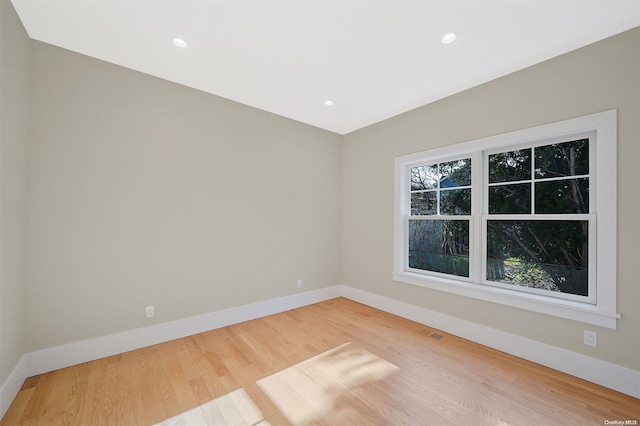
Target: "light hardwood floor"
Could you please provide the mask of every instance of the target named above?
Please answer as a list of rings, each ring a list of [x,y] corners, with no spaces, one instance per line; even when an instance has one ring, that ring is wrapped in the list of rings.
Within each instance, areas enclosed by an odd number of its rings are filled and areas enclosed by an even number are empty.
[[[14,424],[119,425],[239,424],[256,425],[307,424],[472,425],[604,425],[606,421],[640,420],[640,400],[345,299],[340,298],[36,376],[28,379],[1,422],[1,426]]]

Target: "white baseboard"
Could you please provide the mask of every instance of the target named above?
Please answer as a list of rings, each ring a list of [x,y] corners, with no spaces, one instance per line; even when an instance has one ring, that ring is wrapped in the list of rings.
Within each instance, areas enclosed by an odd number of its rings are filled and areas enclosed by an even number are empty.
[[[501,351],[606,387],[640,399],[640,372],[560,348],[440,313],[348,286],[342,285],[341,296],[381,310],[446,332]]]
[[[301,307],[335,298],[340,296],[341,286],[334,286],[237,307],[188,318],[72,343],[25,354],[0,389],[0,418],[2,418],[27,377],[114,355],[219,328]]]
[[[505,332],[348,286],[339,285],[269,300],[184,319],[59,346],[25,354],[20,360],[8,378],[0,388],[0,418],[2,418],[27,377],[133,350],[195,334],[286,311],[341,296],[378,309],[455,335],[586,380],[640,399],[640,372]]]
[[[0,388],[0,419],[2,418],[21,388],[26,378],[30,376],[28,371],[26,355],[23,355],[9,376]]]
[[[325,288],[241,306],[183,319],[73,343],[29,353],[27,355],[29,375],[34,375],[129,351],[188,336],[289,310],[335,298],[340,296],[340,286],[334,286]]]

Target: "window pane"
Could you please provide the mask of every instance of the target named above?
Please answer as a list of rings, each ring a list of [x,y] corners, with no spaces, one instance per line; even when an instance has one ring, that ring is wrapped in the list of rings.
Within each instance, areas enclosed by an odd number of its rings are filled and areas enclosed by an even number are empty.
[[[433,215],[437,214],[437,191],[427,191],[425,192],[411,193],[411,215]]]
[[[531,185],[528,183],[522,184],[504,185],[489,187],[489,214],[527,214],[531,213]]]
[[[516,285],[584,296],[588,296],[588,221],[497,221],[489,220],[487,224],[487,280]]]
[[[589,173],[589,139],[584,139],[575,141],[536,147],[535,150],[535,178],[549,178],[566,176],[585,175]]]
[[[445,215],[471,215],[471,188],[467,189],[440,190],[440,214]]]
[[[411,168],[411,190],[416,190],[433,189],[437,188],[438,180],[439,182],[440,177],[438,173],[438,169],[437,165],[428,165],[416,167]]]
[[[471,158],[442,163],[440,163],[440,173],[441,177],[440,184],[440,188],[448,188],[462,186],[467,186],[471,185]]]
[[[517,150],[497,154],[489,155],[489,182],[494,183],[516,181],[531,179],[531,149]]]
[[[409,225],[409,267],[423,270],[450,274],[460,276],[469,277],[469,221],[465,220],[410,220]]]
[[[554,213],[567,214],[575,213],[580,214],[589,212],[589,178],[583,178],[581,179],[573,179],[538,182],[535,185],[535,213],[540,214],[550,214]]]

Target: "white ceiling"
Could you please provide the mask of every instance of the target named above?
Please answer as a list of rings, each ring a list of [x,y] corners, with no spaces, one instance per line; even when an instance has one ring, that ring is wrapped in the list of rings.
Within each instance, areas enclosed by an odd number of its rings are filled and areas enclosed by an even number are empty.
[[[319,0],[314,1],[94,0],[12,0],[27,31],[32,38],[204,91],[341,134],[347,133],[640,25],[640,0],[630,1],[605,0],[595,1],[556,0],[552,1],[341,1]],[[450,44],[441,44],[442,35],[457,31],[458,39]],[[176,36],[182,38],[190,44],[185,50],[171,44]],[[335,102],[331,108],[323,104],[328,98]]]

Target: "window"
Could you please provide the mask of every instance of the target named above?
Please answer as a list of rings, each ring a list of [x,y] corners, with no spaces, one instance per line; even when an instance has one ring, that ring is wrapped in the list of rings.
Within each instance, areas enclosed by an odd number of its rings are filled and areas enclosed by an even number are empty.
[[[595,215],[590,215],[589,192],[590,150],[590,146],[595,144],[596,134],[592,132],[587,134],[566,136],[553,143],[548,141],[507,151],[503,148],[485,152],[486,176],[486,204],[488,212],[483,219],[485,254],[483,279],[485,283],[500,287],[595,304],[595,276],[589,277],[589,229],[595,228]],[[592,269],[597,266],[592,261]]]
[[[471,158],[419,166],[410,168],[411,179],[410,186],[410,216],[408,223],[408,269],[419,270],[454,275],[460,277],[469,277],[469,236],[471,212]]]
[[[613,328],[617,327],[615,262],[616,209],[616,111],[596,114],[396,158],[395,259],[394,280]]]

